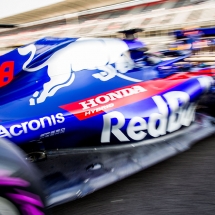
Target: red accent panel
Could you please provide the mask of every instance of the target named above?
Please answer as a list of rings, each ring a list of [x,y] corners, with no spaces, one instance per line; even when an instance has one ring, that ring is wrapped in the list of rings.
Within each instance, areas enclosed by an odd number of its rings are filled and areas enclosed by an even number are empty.
[[[14,74],[14,63],[13,61],[9,61],[7,62],[3,62],[0,67],[0,87],[2,87],[8,84],[13,80]]]
[[[173,75],[166,78],[166,80],[170,80],[173,81],[171,80],[187,79],[198,76],[205,75],[203,76],[208,76],[215,77],[215,68],[208,68],[206,69],[202,69],[198,71],[192,72],[183,72],[176,74]]]
[[[121,88],[120,88],[100,94],[75,102],[74,102],[60,106],[60,108],[61,108],[75,115],[79,120],[83,120],[97,115],[106,111],[110,111],[114,109],[134,103],[140,101],[158,94],[162,92],[172,88],[182,83],[191,77],[188,77],[190,76],[186,77],[173,79],[170,82],[170,79],[161,79],[138,83]],[[145,89],[145,91],[143,92],[134,93],[134,94],[127,96],[122,96],[122,98],[119,98],[111,101],[107,95],[109,93],[113,93],[117,91],[125,90],[126,89],[130,89],[135,86],[140,86],[140,87]],[[99,104],[96,102],[96,98],[100,96],[104,96],[109,99],[105,104],[102,100],[103,104]],[[89,104],[89,100],[93,100],[96,104],[95,106],[91,105],[88,105],[88,109],[84,109],[84,106],[79,103],[84,102],[88,103]]]

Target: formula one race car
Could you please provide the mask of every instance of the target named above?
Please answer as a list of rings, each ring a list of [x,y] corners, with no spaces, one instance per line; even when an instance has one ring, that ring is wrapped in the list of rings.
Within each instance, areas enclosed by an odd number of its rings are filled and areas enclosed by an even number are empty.
[[[0,57],[0,213],[8,210],[10,214],[41,215],[45,213],[45,208],[82,197],[94,191],[152,165],[187,149],[197,141],[210,135],[215,131],[214,118],[205,115],[195,113],[200,100],[210,94],[213,84],[214,71],[212,67],[183,67],[189,55],[172,58],[160,58],[149,54],[137,61],[131,58],[131,52],[142,48],[140,43],[136,40],[130,41],[117,39],[57,38],[45,38],[14,50]]]
[[[161,53],[167,56],[180,56],[188,53],[189,52],[198,52],[205,51],[209,52],[214,51],[215,43],[215,27],[212,27],[208,28],[193,28],[181,30],[177,30],[173,32],[169,33],[174,37],[176,41],[174,43],[170,43],[168,46],[168,50],[161,51]]]

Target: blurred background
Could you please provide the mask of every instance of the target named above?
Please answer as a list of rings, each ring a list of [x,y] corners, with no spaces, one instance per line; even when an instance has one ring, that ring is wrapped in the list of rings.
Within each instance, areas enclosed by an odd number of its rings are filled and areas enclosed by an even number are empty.
[[[33,1],[27,0],[1,0],[0,17],[0,56],[15,48],[32,42],[45,37],[101,37],[122,38],[123,35],[116,32],[134,28],[143,28],[144,32],[139,32],[136,36],[147,44],[151,52],[167,49],[167,46],[175,41],[175,37],[170,33],[176,30],[180,30],[198,28],[209,28],[215,26],[215,0],[134,0],[130,1],[126,0],[42,0]],[[209,214],[213,215],[215,210],[215,170],[214,166],[215,162],[215,156],[214,135],[193,147],[193,149],[128,178],[77,201],[50,209],[50,214],[57,215],[72,214],[79,215],[92,215],[96,214],[103,215],[126,215],[130,214],[134,215],[151,214],[156,215]]]
[[[80,0],[51,0],[45,1],[48,5],[40,7],[39,0],[35,7],[25,7],[30,4],[25,2],[26,0],[20,1],[8,0],[5,6],[1,10],[0,23],[14,25],[13,29],[3,28],[0,29],[0,54],[4,54],[11,49],[31,42],[41,38],[50,36],[55,37],[120,37],[124,36],[116,32],[133,28],[142,28],[146,30],[138,34],[139,39],[143,40],[153,52],[159,49],[165,49],[166,44],[171,43],[175,38],[169,34],[174,30],[198,27],[208,27],[215,26],[215,0],[135,0],[131,1],[121,0],[90,0],[86,1]],[[8,7],[12,7],[15,13],[3,13]],[[19,8],[23,8],[19,13],[17,12]]]

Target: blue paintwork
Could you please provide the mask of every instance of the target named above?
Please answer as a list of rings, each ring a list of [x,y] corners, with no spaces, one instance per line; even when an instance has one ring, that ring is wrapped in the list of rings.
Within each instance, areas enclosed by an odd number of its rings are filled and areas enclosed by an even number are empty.
[[[188,37],[188,35],[191,31],[191,33],[193,32],[197,32],[194,34],[191,34],[198,37],[205,36],[205,37],[210,36],[215,36],[215,27],[211,27],[209,28],[197,28],[189,30],[190,29],[184,30],[178,30],[173,32],[173,34],[177,39],[181,38]]]
[[[47,73],[47,66],[34,73],[23,71],[22,67],[29,57],[30,54],[24,56],[20,55],[17,49],[16,49],[0,57],[0,66],[3,62],[10,61],[14,61],[14,80],[6,86],[0,88],[0,125],[4,126],[8,131],[12,126],[46,117],[56,116],[58,113],[62,114],[65,120],[63,123],[56,123],[56,125],[49,125],[48,121],[44,121],[44,128],[40,127],[38,130],[32,131],[30,129],[25,133],[8,138],[17,144],[29,143],[33,140],[38,141],[41,134],[58,130],[59,129],[65,129],[64,137],[55,135],[55,141],[48,142],[46,147],[49,148],[73,147],[83,145],[83,143],[89,144],[88,140],[92,139],[95,145],[100,145],[101,130],[103,126],[103,117],[104,113],[98,115],[81,121],[72,114],[59,107],[62,105],[67,104],[97,95],[135,84],[135,83],[129,80],[123,79],[117,76],[107,81],[101,81],[91,76],[100,70],[83,70],[75,74],[75,80],[70,86],[59,89],[54,96],[47,98],[45,102],[32,106],[29,105],[29,100],[34,92],[42,90],[44,83],[48,82],[50,79]],[[172,63],[182,60],[190,54],[166,61],[161,61],[158,65],[150,66],[145,65],[137,67],[127,72],[125,75],[130,78],[134,78],[143,82],[160,78],[165,78],[178,71]],[[35,67],[41,64],[51,57],[57,51],[76,41],[78,38],[65,38],[61,39],[55,38],[45,38],[35,42],[36,49],[36,53],[33,59],[29,65],[29,69]],[[149,98],[121,107],[113,109],[122,113],[129,120],[136,115],[143,117],[147,121],[150,114],[159,111],[152,98]],[[190,96],[192,103],[200,97],[204,90],[195,77],[179,85],[177,85],[166,92],[175,90],[187,92]],[[124,41],[131,49],[141,47],[141,43],[138,41],[133,43]],[[115,144],[120,142],[113,137],[111,143]],[[128,122],[127,120],[125,125],[122,129],[125,133]],[[17,134],[22,128],[18,127],[15,130]],[[162,67],[169,66],[168,72]],[[162,96],[165,92],[159,94]],[[0,137],[2,134],[0,129],[0,131]],[[149,134],[146,138],[150,138]]]
[[[193,43],[198,42],[200,42],[202,37],[206,38],[215,36],[215,27],[211,27],[209,28],[199,28],[184,30],[177,30],[173,32],[169,33],[172,35],[177,39],[184,39],[183,41],[177,40],[175,42],[170,44],[170,48],[175,48],[181,45],[187,44],[191,44],[191,48],[190,46],[189,50],[199,50],[193,46]],[[161,53],[166,54],[178,55],[181,55],[181,51],[177,51],[179,50],[173,51],[166,50],[161,52]],[[207,40],[208,46],[214,45],[215,43],[215,39],[208,38],[203,40]]]

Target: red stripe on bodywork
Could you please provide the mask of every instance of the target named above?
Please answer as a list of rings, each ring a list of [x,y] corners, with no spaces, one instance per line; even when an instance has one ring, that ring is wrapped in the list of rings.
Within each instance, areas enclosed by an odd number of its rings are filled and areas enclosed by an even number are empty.
[[[161,93],[174,87],[180,84],[193,77],[199,76],[202,75],[213,76],[214,74],[214,70],[212,69],[208,69],[206,70],[201,70],[197,72],[187,72],[175,74],[164,79],[151,80],[149,81],[137,83],[124,87],[116,89],[106,92],[81,100],[60,106],[60,108],[61,108],[75,115],[79,120],[83,120],[97,115],[106,111],[110,111],[114,109],[134,103],[148,98]],[[107,103],[103,104],[98,104],[97,106],[89,108],[85,110],[83,110],[83,106],[79,103],[83,102],[87,102],[88,100],[95,99],[100,96],[103,96],[109,93],[113,93],[120,90],[133,87],[134,86],[140,86],[146,90],[146,91],[135,94],[111,101]],[[106,106],[108,105],[111,107],[108,107],[103,110],[99,110],[102,106]]]
[[[79,120],[83,120],[97,115],[106,111],[110,111],[117,108],[137,102],[153,96],[174,87],[179,84],[184,82],[185,81],[184,77],[183,79],[171,80],[156,80],[144,82],[139,82],[141,83],[131,85],[106,92],[100,94],[81,100],[67,104],[61,106],[59,107],[75,115]],[[83,106],[79,103],[83,102],[87,102],[89,100],[94,99],[94,101],[97,97],[105,95],[109,93],[113,93],[117,91],[133,87],[134,86],[140,86],[146,90],[146,91],[142,92],[118,99],[114,100],[104,104],[98,104],[97,106],[89,108],[85,110],[83,110]],[[104,109],[106,110],[97,110],[103,106],[107,106],[108,104],[110,107]]]

